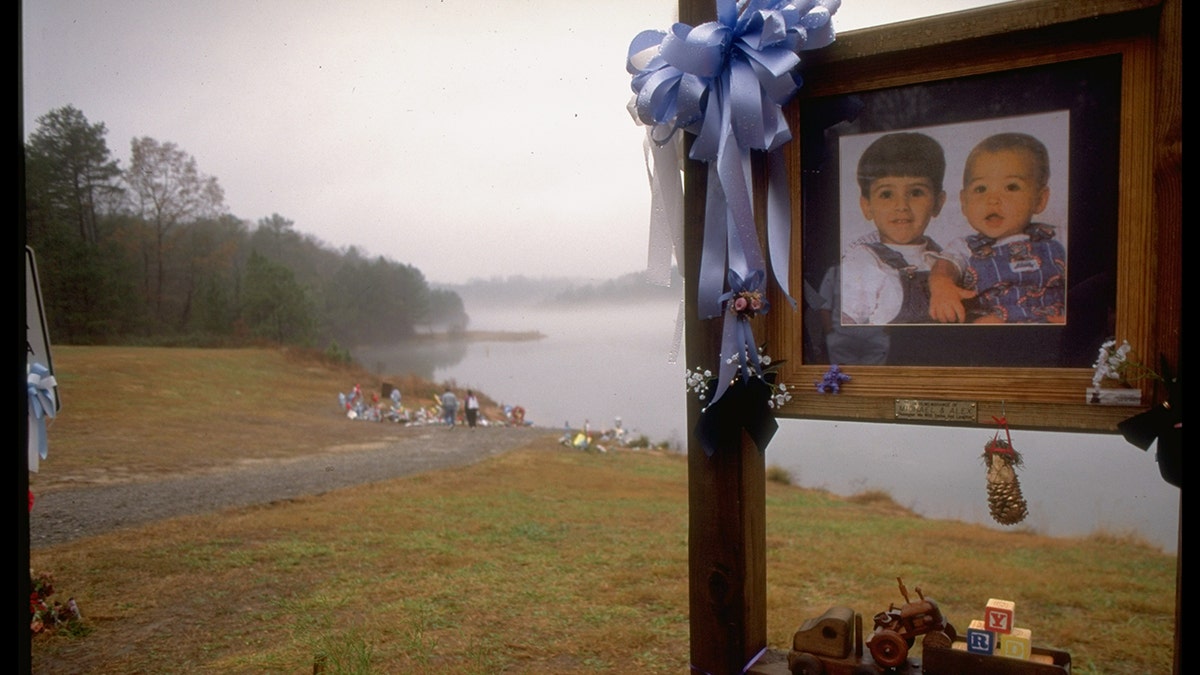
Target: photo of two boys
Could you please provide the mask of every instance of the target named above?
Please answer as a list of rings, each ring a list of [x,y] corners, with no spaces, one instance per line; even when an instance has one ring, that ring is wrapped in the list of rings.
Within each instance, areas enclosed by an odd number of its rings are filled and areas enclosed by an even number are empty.
[[[845,135],[840,140],[840,260],[826,271],[819,288],[821,324],[831,363],[884,364],[890,351],[890,325],[993,325],[1066,324],[1069,145],[1070,110],[880,133]]]

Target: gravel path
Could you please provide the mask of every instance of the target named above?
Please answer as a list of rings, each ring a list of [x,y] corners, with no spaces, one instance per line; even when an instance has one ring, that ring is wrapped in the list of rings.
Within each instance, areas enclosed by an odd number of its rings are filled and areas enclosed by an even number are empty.
[[[171,477],[156,481],[136,482],[53,491],[37,497],[30,519],[30,545],[33,550],[122,528],[180,516],[277,501],[454,466],[466,465],[509,451],[554,432],[533,428],[461,428],[421,427],[401,439],[357,450],[329,452],[286,460],[250,462],[223,471]]]

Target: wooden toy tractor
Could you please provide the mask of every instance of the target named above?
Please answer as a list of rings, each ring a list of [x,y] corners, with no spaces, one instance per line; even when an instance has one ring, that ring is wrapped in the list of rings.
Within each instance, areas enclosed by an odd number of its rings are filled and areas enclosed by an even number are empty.
[[[950,648],[956,636],[955,629],[945,618],[934,600],[924,596],[920,587],[915,588],[919,601],[911,601],[903,581],[898,577],[899,590],[905,601],[900,607],[890,604],[889,609],[874,615],[874,633],[867,641],[866,645],[876,663],[887,668],[894,668],[906,662],[909,651],[917,636],[924,636],[923,645]]]

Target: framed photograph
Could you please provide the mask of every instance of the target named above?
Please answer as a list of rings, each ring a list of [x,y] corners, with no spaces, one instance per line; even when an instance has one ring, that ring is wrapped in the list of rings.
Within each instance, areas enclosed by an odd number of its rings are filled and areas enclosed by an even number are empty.
[[[1018,162],[1011,170],[1005,167],[1000,188],[1006,192],[1021,186],[1006,181],[1036,172],[1038,185],[1029,184],[1029,206],[1019,219],[980,225],[992,233],[1005,228],[1017,235],[1034,222],[1046,227],[1065,255],[1044,261],[1028,255],[1024,267],[1015,263],[1014,279],[1036,272],[1039,290],[1058,284],[1065,287],[1069,230],[1069,152],[1071,109],[1043,112],[893,131],[850,133],[851,123],[836,137],[838,177],[836,201],[826,194],[806,196],[810,216],[826,205],[837,203],[840,240],[836,255],[821,278],[836,336],[862,326],[938,325],[922,299],[927,292],[912,268],[928,267],[928,260],[950,255],[951,244],[962,245],[975,232],[961,204],[966,162],[975,145],[991,138],[993,143],[1031,144],[1046,161],[1034,160],[1024,149],[986,154]],[[1056,320],[1066,321],[1065,297],[1052,314],[1020,311],[1026,301],[1004,315],[1006,325],[1015,327]],[[903,348],[908,339],[899,328],[889,337],[901,344],[881,362],[904,365]],[[853,350],[839,354],[835,348],[830,360],[847,366],[870,363]],[[1000,203],[987,204],[1000,193],[982,196],[983,218],[1000,219]],[[928,351],[916,366],[948,360],[943,350]],[[1021,362],[1023,349],[1009,349],[1003,355],[1006,361]],[[808,268],[820,270],[824,261],[815,256]],[[1108,137],[1116,137],[1116,119],[1111,121]],[[892,175],[859,178],[883,170]],[[817,162],[829,151],[806,147],[817,150]],[[985,183],[977,183],[975,190],[987,189]],[[1113,208],[1107,222],[1116,222]]]
[[[1180,165],[1160,161],[1172,121],[1153,105],[1176,81],[1165,81],[1157,2],[1084,2],[1079,4],[1020,2],[842,35],[803,66],[804,88],[787,109],[795,138],[787,149],[793,209],[791,283],[802,310],[766,316],[767,342],[787,355],[781,376],[795,394],[783,413],[794,417],[975,425],[1004,415],[1013,427],[1115,432],[1116,423],[1160,402],[1165,393],[1143,380],[1102,401],[1089,395],[1097,354],[1106,339],[1128,340],[1147,365],[1175,367],[1179,356],[1181,200],[1164,200],[1158,186],[1180,183]],[[833,363],[852,378],[836,395],[819,393],[815,385]]]

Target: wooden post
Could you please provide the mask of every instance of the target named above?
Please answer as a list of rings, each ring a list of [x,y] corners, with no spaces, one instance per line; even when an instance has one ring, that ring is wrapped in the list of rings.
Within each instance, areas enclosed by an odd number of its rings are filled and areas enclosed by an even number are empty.
[[[1158,39],[1157,98],[1155,126],[1158,135],[1155,139],[1154,176],[1156,211],[1161,221],[1159,235],[1168,241],[1158,250],[1173,251],[1173,255],[1157,262],[1157,271],[1165,292],[1161,292],[1157,311],[1175,317],[1177,356],[1183,353],[1182,326],[1182,211],[1183,192],[1182,176],[1182,0],[1164,0],[1160,17]],[[1181,486],[1180,492],[1178,533],[1173,675],[1181,675],[1181,654],[1183,629],[1182,560],[1183,538],[1183,491]],[[1180,357],[1176,360],[1178,371],[1182,377]]]
[[[765,518],[765,456],[744,433],[738,446],[718,449],[710,459],[692,432],[688,439],[689,499],[689,587],[691,672],[715,675],[739,674],[766,646]],[[686,357],[687,367],[703,364],[715,371],[720,341],[720,321],[700,319],[695,300],[704,224],[707,164],[688,160],[684,173],[685,195],[685,241],[682,264],[684,274]],[[693,26],[716,19],[713,0],[679,0],[680,21]],[[701,406],[694,396],[688,399],[688,428],[695,429]]]

